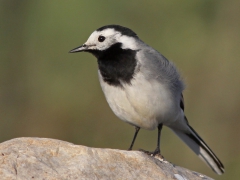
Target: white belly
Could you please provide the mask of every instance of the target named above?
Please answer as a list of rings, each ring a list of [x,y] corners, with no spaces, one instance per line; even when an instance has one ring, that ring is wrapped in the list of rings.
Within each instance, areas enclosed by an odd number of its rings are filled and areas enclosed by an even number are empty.
[[[143,77],[141,73],[138,73],[135,78],[131,81],[132,85],[125,84],[123,88],[112,86],[109,85],[102,80],[100,72],[98,73],[101,86],[104,93],[107,101],[109,105],[115,114],[122,120],[138,127],[151,130],[155,129],[159,123],[174,121],[179,109],[173,99],[175,99],[168,89],[163,85],[156,81],[149,82]]]

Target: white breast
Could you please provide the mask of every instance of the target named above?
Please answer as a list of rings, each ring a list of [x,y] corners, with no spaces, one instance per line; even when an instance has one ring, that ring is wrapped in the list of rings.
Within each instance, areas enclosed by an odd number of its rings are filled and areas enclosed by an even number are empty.
[[[107,101],[109,105],[115,114],[122,120],[138,127],[151,130],[155,129],[159,123],[163,123],[166,121],[174,121],[176,116],[178,112],[178,108],[173,100],[173,96],[167,88],[156,80],[150,81],[146,80],[144,76],[139,71],[131,82],[131,85],[125,83],[123,88],[111,86],[103,81],[100,72],[98,72],[101,86],[104,93]]]

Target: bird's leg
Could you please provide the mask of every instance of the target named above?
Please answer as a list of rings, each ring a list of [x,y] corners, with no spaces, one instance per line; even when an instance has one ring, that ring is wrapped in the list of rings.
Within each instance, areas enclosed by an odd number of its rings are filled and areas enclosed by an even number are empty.
[[[128,150],[132,150],[132,148],[134,144],[135,140],[140,129],[139,127],[135,126],[135,133],[131,144]]]
[[[158,126],[158,133],[157,148],[156,147],[155,151],[151,152],[140,149],[140,151],[141,151],[149,155],[154,156],[158,155],[159,156],[163,159],[163,157],[160,153],[160,139],[162,127],[164,125],[160,124]]]
[[[160,124],[158,126],[158,136],[157,147],[153,153],[153,157],[154,156],[158,154],[160,155],[160,151],[161,153],[160,148],[160,141],[162,126],[164,125]]]

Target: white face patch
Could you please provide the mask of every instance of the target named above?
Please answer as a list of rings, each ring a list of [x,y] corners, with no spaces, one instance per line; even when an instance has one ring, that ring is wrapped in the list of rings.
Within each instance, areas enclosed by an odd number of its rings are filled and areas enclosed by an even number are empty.
[[[133,37],[125,36],[127,35],[123,35],[119,37],[118,42],[121,42],[122,44],[122,49],[127,49],[138,50],[137,46],[136,41]]]
[[[105,50],[107,49],[114,44],[118,43],[118,42],[122,43],[122,48],[124,49],[128,49],[137,50],[136,46],[136,42],[134,38],[129,36],[123,35],[119,32],[114,30],[113,28],[108,28],[110,29],[105,29],[102,31],[94,31],[90,36],[86,42],[85,44],[90,47],[87,49]],[[99,42],[98,38],[100,37],[98,36],[104,36],[105,38],[106,39],[102,42]]]

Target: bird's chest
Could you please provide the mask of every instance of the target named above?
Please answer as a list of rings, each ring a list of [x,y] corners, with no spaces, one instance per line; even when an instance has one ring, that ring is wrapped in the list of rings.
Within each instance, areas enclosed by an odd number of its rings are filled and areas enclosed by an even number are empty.
[[[147,129],[152,129],[156,128],[160,121],[164,121],[170,108],[171,104],[170,97],[167,91],[159,83],[146,81],[141,74],[136,75],[130,84],[125,84],[121,87],[115,86],[110,85],[103,80],[100,71],[99,76],[101,86],[106,98],[109,105],[115,114],[122,120],[139,127]]]

